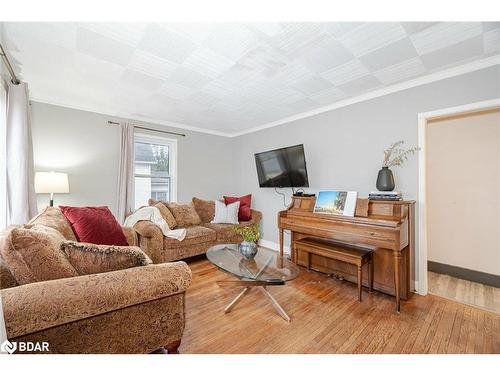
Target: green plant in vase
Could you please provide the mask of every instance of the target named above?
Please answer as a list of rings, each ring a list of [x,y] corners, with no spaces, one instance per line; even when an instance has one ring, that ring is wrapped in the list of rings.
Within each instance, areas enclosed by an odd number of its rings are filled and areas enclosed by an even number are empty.
[[[243,257],[247,259],[253,259],[257,253],[258,248],[257,243],[260,237],[260,230],[258,224],[251,224],[253,225],[242,226],[236,225],[232,228],[236,233],[242,236],[243,240],[239,245],[238,248]]]

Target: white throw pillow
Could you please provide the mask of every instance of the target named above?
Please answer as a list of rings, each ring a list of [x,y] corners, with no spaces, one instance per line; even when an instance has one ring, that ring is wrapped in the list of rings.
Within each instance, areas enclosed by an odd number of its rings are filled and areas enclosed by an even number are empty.
[[[240,203],[239,201],[226,205],[222,202],[216,199],[215,204],[215,213],[214,218],[210,223],[219,224],[238,224],[238,214]]]

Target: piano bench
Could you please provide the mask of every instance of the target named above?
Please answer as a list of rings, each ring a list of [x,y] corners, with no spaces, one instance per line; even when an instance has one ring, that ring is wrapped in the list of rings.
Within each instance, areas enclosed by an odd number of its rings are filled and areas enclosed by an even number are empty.
[[[298,250],[307,254],[307,269],[310,270],[312,254],[347,263],[357,266],[357,275],[358,299],[361,303],[362,297],[362,269],[364,264],[368,264],[369,291],[373,291],[373,255],[374,251],[372,249],[343,244],[329,240],[319,238],[307,237],[293,242],[294,259],[298,259]]]

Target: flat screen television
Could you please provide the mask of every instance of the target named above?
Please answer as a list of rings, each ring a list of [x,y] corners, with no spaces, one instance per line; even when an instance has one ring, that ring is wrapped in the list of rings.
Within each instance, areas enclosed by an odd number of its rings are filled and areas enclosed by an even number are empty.
[[[259,153],[255,154],[255,158],[259,182],[260,187],[297,187],[309,187],[304,148],[302,144],[298,145]]]

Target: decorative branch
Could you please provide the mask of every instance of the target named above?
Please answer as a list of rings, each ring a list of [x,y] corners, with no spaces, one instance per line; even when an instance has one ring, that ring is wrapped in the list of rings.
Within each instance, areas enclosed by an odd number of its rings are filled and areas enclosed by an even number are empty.
[[[421,149],[418,147],[414,147],[407,149],[402,148],[404,141],[402,140],[391,144],[389,148],[387,148],[384,152],[383,166],[388,168],[396,166],[402,166],[407,159]]]

